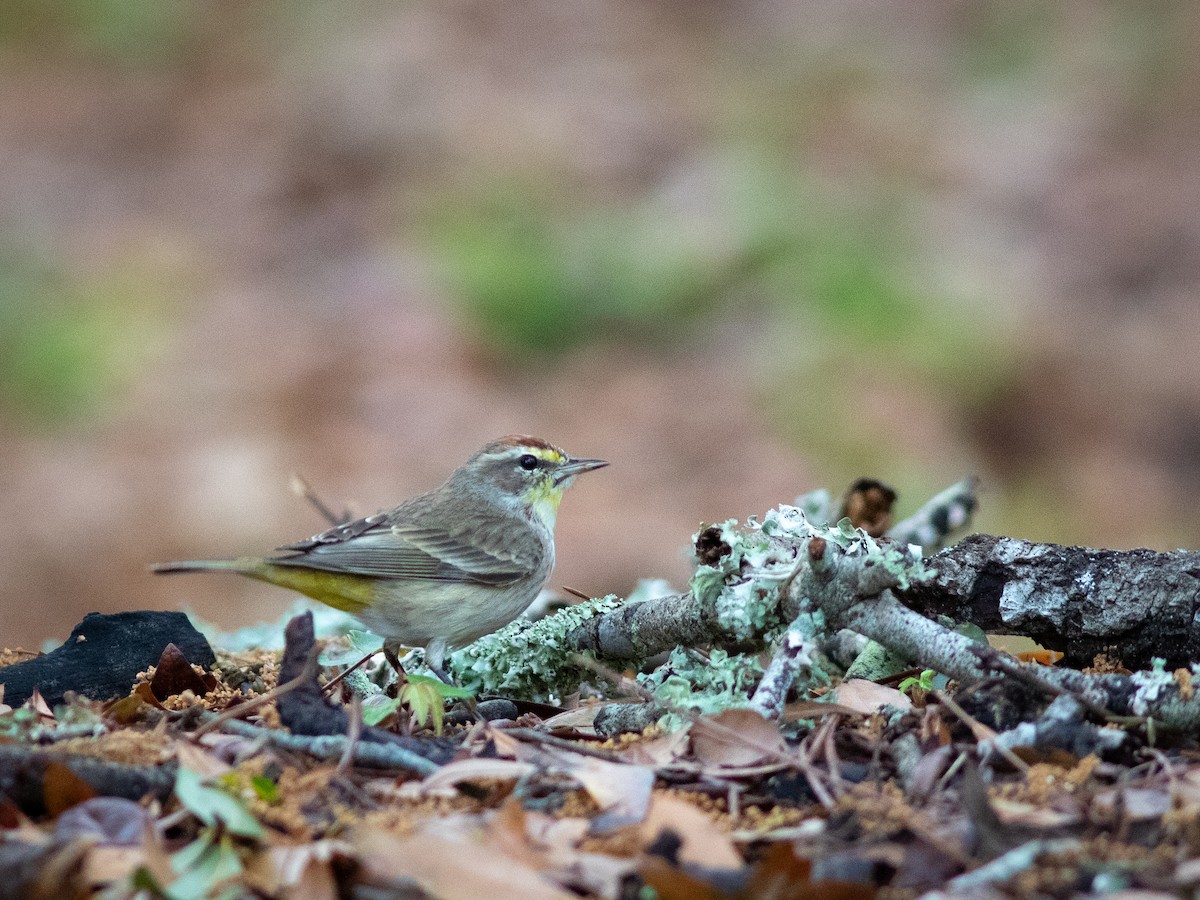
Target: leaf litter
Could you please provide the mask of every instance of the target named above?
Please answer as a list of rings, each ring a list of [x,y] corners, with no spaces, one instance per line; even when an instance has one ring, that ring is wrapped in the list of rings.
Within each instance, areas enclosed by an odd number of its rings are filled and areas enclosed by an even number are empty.
[[[869,679],[837,680],[788,698],[778,722],[749,707],[675,715],[675,721],[604,739],[593,727],[603,703],[595,696],[560,707],[519,702],[492,722],[448,691],[409,691],[420,703],[393,703],[381,730],[359,720],[356,737],[285,732],[281,723],[297,681],[280,686],[284,665],[277,651],[218,652],[207,671],[171,645],[157,665],[131,678],[127,697],[101,702],[69,694],[54,707],[37,692],[17,708],[0,707],[0,868],[16,873],[9,894],[126,897],[339,897],[376,894],[441,897],[750,898],[973,896],[1083,896],[1124,890],[1176,894],[1200,888],[1200,757],[1194,736],[1128,731],[1136,739],[1110,750],[1074,749],[1069,726],[1030,745],[997,749],[1005,728],[987,709],[1011,700],[984,687],[962,692],[909,677],[909,692]],[[315,672],[306,704],[345,710],[346,692],[322,700]],[[319,670],[328,682],[339,666]]]

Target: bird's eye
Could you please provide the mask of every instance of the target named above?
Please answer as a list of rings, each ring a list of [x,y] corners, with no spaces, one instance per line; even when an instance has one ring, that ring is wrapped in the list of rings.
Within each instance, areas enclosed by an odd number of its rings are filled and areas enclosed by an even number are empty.
[[[531,471],[537,468],[538,464],[538,460],[537,457],[531,454],[524,454],[519,458],[518,463],[524,470]]]

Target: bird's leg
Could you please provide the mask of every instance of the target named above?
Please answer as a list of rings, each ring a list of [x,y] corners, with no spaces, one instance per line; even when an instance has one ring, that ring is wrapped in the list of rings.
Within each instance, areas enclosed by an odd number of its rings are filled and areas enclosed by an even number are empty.
[[[405,676],[405,672],[399,659],[398,650],[403,649],[405,645],[391,640],[385,640],[382,649],[385,658],[396,673],[398,678]]]
[[[425,664],[434,675],[445,684],[453,684],[443,667],[447,650],[447,644],[443,639],[435,638],[428,643],[425,648]]]

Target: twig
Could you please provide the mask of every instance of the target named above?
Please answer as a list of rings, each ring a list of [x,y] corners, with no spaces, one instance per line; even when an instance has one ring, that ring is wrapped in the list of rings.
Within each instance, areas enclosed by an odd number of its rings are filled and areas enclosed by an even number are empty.
[[[810,644],[793,623],[784,634],[769,665],[763,675],[750,700],[750,706],[768,718],[778,720],[784,708],[787,695],[800,669],[811,666]]]
[[[353,518],[353,514],[347,509],[340,516],[332,511],[318,496],[304,478],[294,472],[291,477],[291,487],[294,492],[312,505],[316,511],[332,525],[336,526],[349,521]]]
[[[1003,653],[987,645],[973,643],[971,648],[976,654],[982,667],[994,669],[1047,692],[1055,696],[1067,696],[1077,701],[1085,710],[1106,721],[1119,721],[1125,724],[1130,717],[1118,716],[1106,708],[1090,700],[1078,692],[1056,684],[1039,676],[1030,664],[1024,664],[1009,658]]]
[[[340,673],[323,686],[323,691],[328,696],[336,686],[350,674],[362,666],[379,653],[383,652],[383,647],[368,654]]]
[[[818,771],[812,763],[808,752],[806,748],[813,739],[811,735],[802,742],[795,756],[794,765],[805,777],[817,801],[826,809],[832,809],[836,806],[836,802],[821,782]]]
[[[241,719],[243,715],[278,698],[300,687],[311,679],[312,675],[307,665],[301,674],[267,692],[229,709],[206,721],[190,733],[190,739],[196,743],[200,736],[223,726],[231,720]]]
[[[335,775],[342,776],[347,772],[354,757],[355,750],[359,743],[363,727],[361,699],[357,693],[351,696],[349,715],[349,725],[345,749],[335,770]]]
[[[839,715],[833,714],[820,726],[824,732],[822,740],[826,762],[830,772],[830,785],[834,794],[840,797],[844,792],[843,781],[840,771],[840,764],[834,743],[836,728],[839,722]]]
[[[989,744],[1015,768],[1026,775],[1030,771],[1030,766],[1022,760],[1010,749],[995,741],[986,733],[992,731],[969,714],[959,705],[947,695],[939,691],[931,691],[930,695],[947,708],[969,728],[978,742],[989,739]]]
[[[545,745],[614,763],[621,763],[626,762],[614,754],[584,745],[579,745],[572,741],[529,728],[507,728],[502,732],[517,739]]]
[[[278,730],[262,728],[236,719],[227,721],[223,725],[223,730],[252,739],[262,739],[267,743],[284,750],[303,752],[324,759],[340,759],[347,749],[348,737],[341,735],[320,735],[314,736],[296,735]],[[356,764],[383,769],[402,769],[421,775],[429,775],[438,770],[439,765],[414,752],[394,743],[377,743],[360,741],[353,751],[353,759]]]

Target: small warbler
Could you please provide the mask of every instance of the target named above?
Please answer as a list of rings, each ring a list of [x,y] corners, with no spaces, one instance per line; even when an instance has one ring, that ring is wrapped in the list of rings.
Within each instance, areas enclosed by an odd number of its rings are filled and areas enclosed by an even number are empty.
[[[527,608],[547,582],[554,564],[553,530],[562,493],[576,475],[608,465],[600,459],[576,459],[540,438],[510,435],[487,444],[451,474],[443,485],[385,512],[334,527],[307,540],[284,546],[273,556],[160,563],[150,567],[157,573],[225,570],[292,589],[357,617],[367,628],[385,639],[385,651],[404,646],[425,646],[428,667],[440,674],[446,650],[464,645],[509,623]]]

